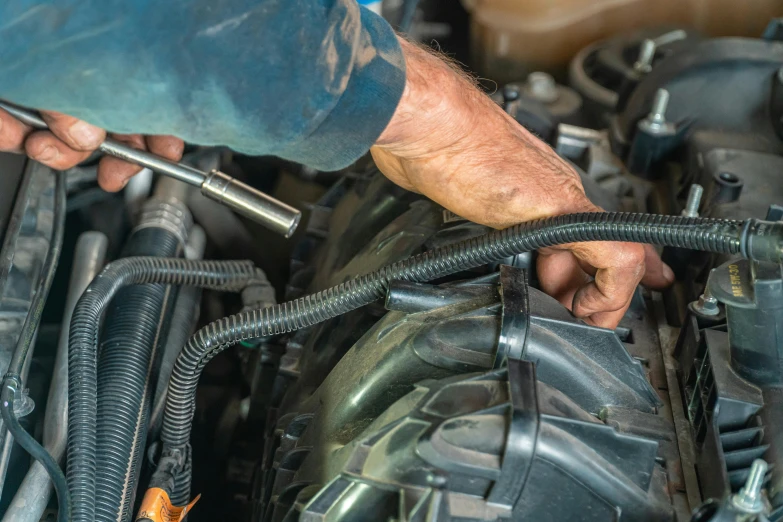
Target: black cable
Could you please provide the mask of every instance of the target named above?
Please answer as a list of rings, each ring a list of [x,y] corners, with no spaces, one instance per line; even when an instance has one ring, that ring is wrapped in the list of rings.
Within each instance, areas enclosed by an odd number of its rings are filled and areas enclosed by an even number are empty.
[[[45,468],[54,486],[58,500],[58,509],[57,522],[70,522],[71,504],[70,497],[67,486],[66,478],[59,465],[43,446],[34,439],[20,424],[13,410],[14,395],[21,392],[21,388],[15,379],[6,377],[0,399],[0,412],[10,435],[14,437],[16,442]]]
[[[160,462],[179,463],[166,473],[156,473],[154,486],[174,483],[173,490],[187,495],[190,480],[187,462],[182,459],[189,449],[190,430],[195,409],[195,393],[202,368],[216,355],[239,341],[289,332],[307,327],[359,308],[383,297],[391,280],[423,282],[548,246],[587,241],[613,241],[646,243],[727,254],[740,254],[744,257],[764,261],[780,262],[783,257],[783,224],[751,220],[743,221],[627,213],[584,213],[553,217],[520,224],[426,252],[395,263],[323,291],[271,307],[245,312],[217,320],[200,329],[190,339],[177,360],[169,387],[162,432],[163,451]]]
[[[66,211],[66,182],[63,175],[55,173],[55,185],[53,229],[49,249],[43,263],[42,272],[16,347],[3,382],[3,387],[0,399],[0,412],[9,431],[17,443],[45,467],[53,483],[59,502],[58,522],[70,521],[71,503],[64,474],[53,458],[33,437],[26,432],[17,419],[14,409],[14,400],[21,392],[21,373],[30,350],[34,336],[40,322],[47,297],[53,281],[60,256],[64,235]]]
[[[142,257],[128,257],[111,263],[98,274],[79,299],[72,316],[69,333],[69,407],[67,461],[67,481],[73,504],[72,519],[77,522],[94,522],[96,518],[97,414],[97,341],[101,318],[106,307],[119,290],[126,286],[136,284],[157,284],[191,286],[227,291],[239,291],[252,284],[268,284],[265,274],[248,261],[197,261],[174,258]]]

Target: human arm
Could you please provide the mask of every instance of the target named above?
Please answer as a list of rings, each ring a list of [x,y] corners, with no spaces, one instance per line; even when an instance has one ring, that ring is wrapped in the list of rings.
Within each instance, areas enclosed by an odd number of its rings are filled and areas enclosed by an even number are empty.
[[[586,197],[577,173],[547,146],[522,128],[454,69],[430,53],[395,37],[380,19],[361,10],[358,17],[347,14],[356,4],[345,2],[315,2],[336,8],[335,20],[356,21],[359,37],[346,46],[349,57],[342,81],[335,83],[328,73],[310,94],[306,85],[285,91],[285,81],[276,86],[286,95],[269,102],[270,85],[265,85],[263,76],[253,75],[256,65],[237,71],[237,64],[225,71],[232,81],[216,76],[220,89],[209,91],[215,96],[228,95],[224,113],[216,112],[214,100],[184,103],[181,96],[163,95],[151,101],[120,84],[121,111],[113,111],[91,99],[68,107],[65,94],[55,93],[62,105],[44,105],[29,95],[13,101],[62,110],[115,130],[176,135],[196,143],[223,144],[250,154],[273,154],[321,168],[338,168],[348,164],[369,147],[381,171],[398,184],[428,197],[467,219],[498,228],[540,217],[572,212],[599,211]],[[544,250],[539,255],[538,272],[543,288],[588,322],[614,328],[623,315],[639,282],[660,288],[674,278],[652,249],[628,243],[582,243]],[[17,129],[4,147],[24,147],[34,158],[48,146],[57,146],[62,162],[53,165],[61,169],[80,157],[101,140],[101,131],[94,127],[96,142],[79,150],[68,146],[67,126],[75,121],[63,117],[54,134],[65,133],[59,142],[54,135],[35,133],[24,142],[27,129]],[[116,190],[134,168],[111,163],[100,168],[103,187]],[[147,137],[148,147],[169,147],[172,158],[178,154],[179,140]],[[328,65],[332,46],[319,47],[307,64]],[[295,60],[268,77],[273,84],[300,67]],[[148,105],[161,108],[152,119],[148,110],[141,119],[131,108]],[[224,17],[223,21],[200,28],[196,35],[233,19]],[[229,60],[230,42],[223,42],[219,48]],[[201,83],[192,85],[172,83],[183,93]],[[4,121],[3,136],[16,124]],[[204,73],[210,76],[217,74],[205,63]],[[131,137],[139,147],[144,143],[139,135]],[[184,80],[187,71],[179,71],[177,79]],[[275,57],[259,56],[259,60],[275,61]],[[291,111],[302,117],[289,121]],[[100,97],[102,90],[94,88],[93,96]],[[329,20],[330,9],[321,12]],[[232,45],[250,45],[245,40]]]

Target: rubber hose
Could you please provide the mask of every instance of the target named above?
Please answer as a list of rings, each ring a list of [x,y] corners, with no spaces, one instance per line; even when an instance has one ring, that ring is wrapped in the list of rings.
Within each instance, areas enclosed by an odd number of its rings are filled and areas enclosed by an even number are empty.
[[[78,302],[70,324],[69,347],[69,413],[67,459],[67,480],[73,506],[72,520],[79,522],[94,522],[95,516],[96,470],[97,374],[96,362],[98,334],[100,319],[106,306],[122,287],[133,284],[156,284],[185,285],[227,291],[239,291],[249,284],[266,282],[266,276],[249,261],[201,261],[148,257],[132,257],[118,260],[107,266],[92,282]]]
[[[51,456],[20,424],[14,410],[14,400],[22,391],[20,376],[42,316],[47,297],[53,281],[60,256],[64,235],[66,210],[66,181],[61,173],[55,173],[54,215],[52,233],[49,249],[43,263],[42,272],[18,341],[3,382],[2,396],[0,400],[0,412],[8,430],[18,444],[22,447],[46,469],[53,483],[58,499],[58,522],[70,521],[71,501],[62,471],[57,463]]]
[[[132,286],[120,290],[112,301],[106,313],[98,361],[97,442],[97,461],[101,463],[96,472],[96,520],[104,522],[126,521],[131,518],[145,444],[153,384],[150,380],[155,353],[166,337],[176,291],[175,287],[157,284]],[[178,236],[166,228],[150,226],[135,231],[128,240],[123,250],[122,257],[143,256],[176,257],[182,253],[183,246]]]
[[[192,336],[177,360],[170,384],[162,431],[163,453],[174,451],[182,452],[188,443],[195,406],[195,391],[202,368],[219,352],[242,340],[284,333],[307,327],[348,312],[384,297],[389,282],[395,280],[423,282],[541,248],[568,243],[592,241],[615,241],[647,243],[729,254],[740,253],[748,222],[628,213],[581,213],[554,217],[524,223],[439,248],[405,259],[323,291],[271,307],[241,313],[221,319],[203,327]]]

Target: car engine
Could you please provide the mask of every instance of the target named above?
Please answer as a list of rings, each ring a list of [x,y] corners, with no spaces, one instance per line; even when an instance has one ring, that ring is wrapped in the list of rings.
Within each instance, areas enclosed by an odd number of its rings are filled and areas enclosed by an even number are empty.
[[[18,421],[63,468],[82,496],[73,495],[74,509],[94,490],[94,520],[163,520],[152,509],[158,491],[166,491],[168,520],[327,521],[718,521],[783,520],[783,181],[783,26],[777,20],[761,38],[708,38],[681,28],[639,30],[592,44],[572,58],[567,79],[536,71],[490,94],[504,110],[574,165],[591,200],[609,213],[603,221],[582,217],[494,233],[388,181],[368,159],[340,173],[324,173],[273,160],[241,157],[221,149],[188,147],[185,160],[200,169],[225,171],[306,210],[299,232],[287,243],[177,182],[142,172],[119,194],[106,194],[96,186],[94,160],[62,174],[16,156],[0,157],[0,253],[1,361],[6,369],[19,355],[13,350],[33,320],[40,321],[12,403]],[[640,288],[617,330],[593,328],[538,288],[535,249],[570,238],[653,242],[676,275],[676,284],[661,293]],[[30,457],[5,421],[0,434],[0,508],[4,520],[55,520],[59,504],[45,466]]]

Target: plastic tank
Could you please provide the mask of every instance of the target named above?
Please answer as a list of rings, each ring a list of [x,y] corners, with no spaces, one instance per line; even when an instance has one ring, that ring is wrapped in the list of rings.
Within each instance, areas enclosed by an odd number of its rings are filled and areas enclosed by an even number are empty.
[[[461,0],[471,14],[471,48],[474,64],[480,67],[480,73],[491,79],[503,82],[520,79],[533,70],[541,70],[557,74],[564,72],[568,62],[578,50],[592,42],[634,29],[664,25],[691,28],[711,36],[760,36],[770,19],[776,16],[783,16],[783,2],[778,0],[499,0]]]

